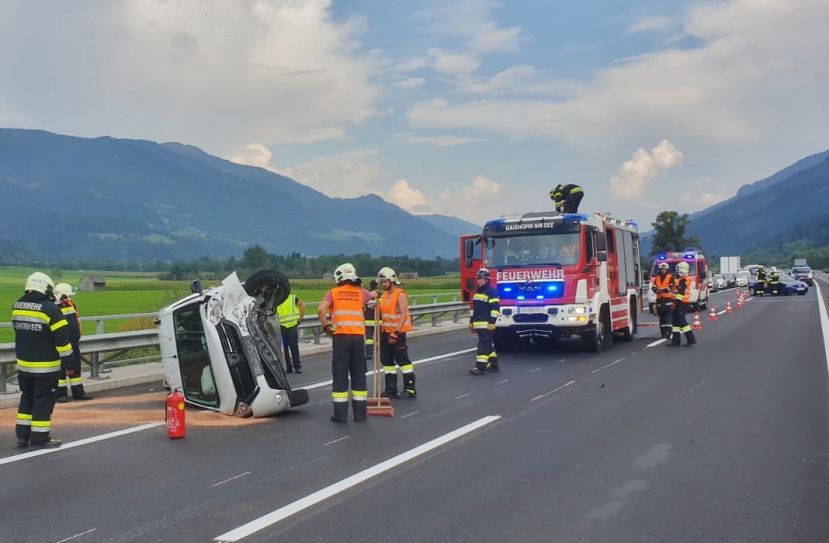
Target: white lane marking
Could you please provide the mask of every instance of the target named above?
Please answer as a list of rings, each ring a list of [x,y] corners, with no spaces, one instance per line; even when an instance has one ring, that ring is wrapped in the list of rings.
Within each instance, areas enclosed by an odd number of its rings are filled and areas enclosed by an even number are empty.
[[[96,531],[97,529],[98,528],[94,528],[75,535],[58,541],[58,542],[55,543],[64,543],[85,535],[89,534]]]
[[[533,373],[537,372],[541,370],[540,366],[539,368],[536,368],[530,371],[529,373]]]
[[[646,344],[646,348],[650,348],[661,344],[666,342],[667,341],[665,338],[661,338],[661,339],[655,341],[647,345]]]
[[[753,300],[754,298],[755,297],[751,297],[747,299],[746,298],[745,302],[748,302]]]
[[[827,363],[827,368],[829,371],[829,315],[827,315],[827,311],[824,299],[820,288],[818,282],[814,282],[818,300],[820,319],[825,355]]]
[[[564,358],[560,360],[556,363],[562,363],[566,361],[566,358]]]
[[[532,402],[545,397],[565,388],[575,383],[577,381],[573,380],[572,380],[567,383],[555,389],[548,392],[535,397],[530,400],[530,402]]]
[[[400,417],[399,418],[399,419],[403,419],[414,415],[419,413],[421,411],[414,411],[412,412],[407,414]]]
[[[602,370],[606,369],[616,364],[621,362],[627,358],[623,357],[613,362],[601,367],[594,370],[590,373],[597,373]]]
[[[412,362],[413,365],[416,365],[433,361],[452,357],[457,355],[469,353],[475,351],[476,347],[435,356],[419,360]],[[330,380],[320,382],[302,386],[301,388],[308,390],[319,388],[331,385],[334,381]],[[370,376],[374,374],[374,370],[366,372],[366,376]]]
[[[323,447],[325,447],[350,438],[350,435],[346,435],[344,436],[329,442],[323,444]]]
[[[708,377],[707,377],[703,379],[688,392],[687,396],[689,396],[693,395],[696,391],[707,383],[709,379]]]
[[[411,460],[423,455],[500,419],[501,415],[490,415],[482,418],[425,443],[339,481],[250,522],[216,537],[214,541],[225,543],[232,543],[273,525],[287,518],[313,506]]]
[[[253,472],[249,471],[248,471],[243,473],[227,479],[211,485],[211,488],[219,486],[229,482],[240,478],[250,474]]]
[[[467,393],[453,398],[457,400],[460,399],[467,397],[471,395],[470,393]]]
[[[99,435],[64,444],[60,447],[55,449],[44,449],[36,450],[3,458],[0,458],[0,465],[6,464],[30,458],[58,452],[92,443],[153,428],[164,425],[164,421],[163,422],[150,423],[113,432]]]
[[[722,310],[718,312],[717,311],[717,315],[721,315],[727,312],[729,310],[725,309],[723,310]]]
[[[497,384],[499,385],[507,383],[509,380],[510,379],[505,379],[503,380],[498,382]]]

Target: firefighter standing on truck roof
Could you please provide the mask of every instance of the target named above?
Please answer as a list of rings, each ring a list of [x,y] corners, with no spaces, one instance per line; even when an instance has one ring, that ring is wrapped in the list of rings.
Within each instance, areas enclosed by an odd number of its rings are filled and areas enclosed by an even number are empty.
[[[81,352],[79,346],[79,341],[82,334],[81,322],[75,303],[71,298],[72,288],[68,283],[59,283],[54,288],[54,293],[59,307],[68,324],[67,328],[73,353],[71,357],[62,359],[61,370],[58,381],[57,402],[68,402],[67,384],[71,387],[72,400],[92,400],[92,396],[86,394],[82,381],[81,368]]]
[[[12,322],[15,333],[15,346],[19,388],[21,392],[16,427],[17,446],[23,448],[30,445],[45,448],[60,447],[61,441],[50,436],[51,418],[56,399],[56,391],[61,365],[61,360],[72,356],[73,352],[68,332],[68,324],[60,310],[53,302],[54,283],[45,273],[35,272],[28,277],[24,288],[25,294],[13,305]]]
[[[669,271],[669,265],[663,262],[659,264],[658,268],[659,272],[654,279],[652,287],[652,291],[656,294],[656,311],[659,318],[659,325],[662,338],[669,339],[672,334],[672,315],[675,297],[673,291],[674,278]]]
[[[560,184],[550,191],[550,198],[554,202],[556,211],[560,213],[577,213],[579,205],[583,197],[583,189],[579,185],[571,184],[562,185]]]
[[[473,312],[470,318],[469,328],[470,332],[477,333],[478,341],[476,356],[476,365],[468,371],[473,375],[484,375],[486,371],[493,372],[500,372],[497,355],[494,346],[493,337],[496,327],[495,323],[500,313],[500,302],[497,290],[490,285],[490,273],[488,269],[482,268],[477,271],[476,276],[477,291],[473,298]]]
[[[353,416],[354,421],[361,422],[366,420],[368,395],[366,380],[364,306],[372,299],[376,297],[376,293],[371,293],[360,286],[356,270],[352,264],[344,263],[335,270],[333,276],[337,286],[328,291],[318,307],[318,317],[325,333],[332,336],[332,392],[333,411],[332,422],[347,423],[350,379]]]
[[[672,340],[666,343],[666,346],[678,347],[681,343],[681,335],[685,334],[686,342],[685,347],[694,347],[697,343],[692,327],[688,324],[686,319],[687,307],[690,301],[692,282],[688,275],[691,266],[686,262],[679,262],[676,266],[676,270],[679,276],[675,281],[674,294],[675,298],[673,315]]]
[[[299,345],[299,325],[305,317],[305,304],[297,295],[291,294],[276,308],[276,313],[279,321],[286,367],[285,369],[286,373],[293,373],[302,374],[302,368]]]
[[[404,394],[409,398],[416,398],[416,394],[414,366],[409,357],[406,339],[406,335],[412,328],[411,316],[409,311],[407,293],[400,287],[400,283],[394,270],[388,267],[384,267],[378,272],[377,279],[378,285],[384,291],[379,301],[381,318],[380,354],[385,376],[385,389],[381,396],[386,397],[398,397],[397,376],[397,365],[403,374],[403,384]]]

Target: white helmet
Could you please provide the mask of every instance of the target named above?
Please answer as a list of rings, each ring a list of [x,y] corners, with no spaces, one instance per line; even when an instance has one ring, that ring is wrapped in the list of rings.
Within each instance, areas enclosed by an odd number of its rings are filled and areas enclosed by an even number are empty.
[[[53,290],[55,297],[59,300],[64,296],[68,298],[71,298],[73,290],[70,284],[64,283],[60,283],[55,286]]]
[[[663,262],[658,265],[658,269],[661,270],[669,270],[669,266],[667,263]]]
[[[383,267],[378,271],[377,278],[378,281],[389,280],[393,283],[399,285],[400,281],[398,280],[396,272],[392,268],[388,267]]]
[[[47,294],[54,288],[54,284],[51,278],[44,273],[40,272],[33,273],[27,278],[24,290],[27,291],[35,291],[43,294]]]
[[[344,281],[352,281],[356,282],[358,278],[355,267],[350,263],[344,263],[337,267],[334,272],[333,277],[334,281],[339,284]]]
[[[772,266],[771,268],[771,272],[773,273],[777,273],[778,271],[776,267],[777,266]]]
[[[677,273],[681,275],[685,275],[687,276],[690,270],[690,265],[686,262],[679,262],[676,266]]]

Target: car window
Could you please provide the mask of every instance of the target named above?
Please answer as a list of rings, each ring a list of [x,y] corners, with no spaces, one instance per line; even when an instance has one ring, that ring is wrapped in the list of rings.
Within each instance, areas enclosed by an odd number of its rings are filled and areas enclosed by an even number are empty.
[[[173,318],[179,367],[181,373],[183,389],[185,397],[188,401],[209,407],[217,407],[219,403],[219,398],[217,393],[208,350],[200,313],[200,304],[192,304],[174,311]]]

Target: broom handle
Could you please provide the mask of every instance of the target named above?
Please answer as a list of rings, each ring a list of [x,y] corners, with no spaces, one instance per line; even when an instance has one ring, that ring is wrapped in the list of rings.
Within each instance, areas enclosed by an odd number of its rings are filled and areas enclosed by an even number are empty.
[[[373,347],[374,353],[374,364],[375,368],[374,375],[374,396],[376,401],[376,405],[379,405],[380,397],[379,389],[380,387],[380,340],[380,331],[379,318],[380,314],[379,309],[379,304],[375,302],[374,311],[374,343]]]

